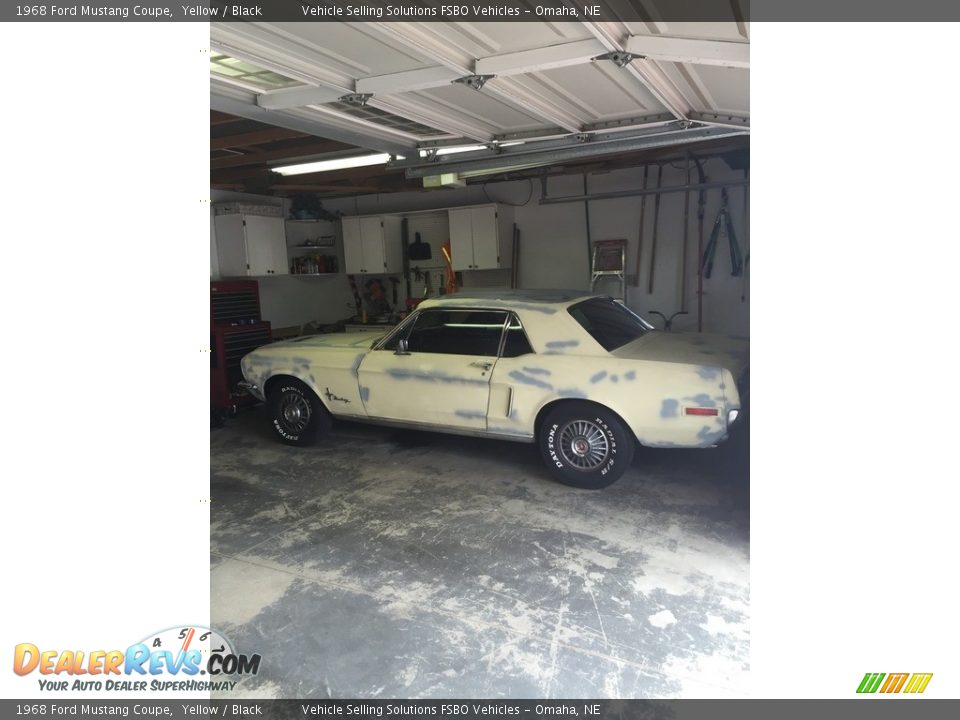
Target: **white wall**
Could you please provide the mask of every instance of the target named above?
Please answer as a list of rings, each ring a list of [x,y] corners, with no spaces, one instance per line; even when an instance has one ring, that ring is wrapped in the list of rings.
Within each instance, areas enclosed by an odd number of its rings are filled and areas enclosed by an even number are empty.
[[[515,204],[515,220],[520,231],[519,287],[589,289],[589,258],[583,201],[541,206],[539,182],[520,181],[462,188],[354,197],[325,201],[325,208],[347,214],[398,213],[498,201]],[[653,291],[647,292],[655,197],[647,196],[639,284],[627,288],[627,305],[646,317],[651,309],[671,314],[681,309],[681,262],[684,192],[661,195]],[[703,331],[749,335],[749,264],[744,277],[731,277],[729,253],[725,236],[716,252],[712,278],[704,280]],[[590,228],[592,240],[624,238],[628,241],[627,268],[631,276],[635,269],[642,197],[590,201]],[[674,327],[678,330],[697,330],[697,192],[690,192],[686,300],[689,315],[676,318]],[[588,175],[588,192],[597,193],[641,188],[643,167]],[[749,255],[749,234],[744,225],[744,187],[729,187],[729,208],[743,256]],[[546,188],[549,197],[583,193],[583,175],[550,177]],[[434,246],[434,260],[428,263],[440,267],[438,250],[445,227],[427,221],[431,216],[411,216],[410,241],[419,222],[431,225],[424,235]],[[706,175],[710,181],[743,180],[743,172],[731,170],[721,159],[705,162]],[[706,243],[720,207],[720,189],[707,190],[703,238]],[[679,163],[676,167],[664,166],[663,186],[684,184],[686,167]],[[496,284],[480,273],[465,273],[464,285]],[[657,166],[651,166],[648,187],[654,184]],[[413,295],[419,295],[422,288],[414,286]],[[661,326],[659,318],[653,317],[654,324]],[[694,169],[691,181],[699,179]]]

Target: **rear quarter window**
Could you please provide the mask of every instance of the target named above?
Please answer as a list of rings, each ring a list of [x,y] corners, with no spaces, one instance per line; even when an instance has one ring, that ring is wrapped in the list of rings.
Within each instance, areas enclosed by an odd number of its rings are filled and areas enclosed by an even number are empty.
[[[627,344],[649,332],[650,328],[629,309],[609,298],[593,298],[577,304],[568,309],[569,314],[607,351],[612,351]]]

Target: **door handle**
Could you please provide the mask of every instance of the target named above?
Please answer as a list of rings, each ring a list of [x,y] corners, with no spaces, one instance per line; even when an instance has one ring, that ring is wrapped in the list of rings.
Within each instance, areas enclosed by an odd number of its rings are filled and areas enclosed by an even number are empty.
[[[493,363],[488,361],[475,361],[470,363],[470,366],[480,368],[484,370],[484,371],[488,371],[492,367]]]

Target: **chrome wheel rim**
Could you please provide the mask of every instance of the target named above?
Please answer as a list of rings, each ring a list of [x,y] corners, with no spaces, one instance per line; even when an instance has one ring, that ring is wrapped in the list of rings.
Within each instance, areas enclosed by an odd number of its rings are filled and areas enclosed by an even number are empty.
[[[610,445],[606,434],[601,427],[591,421],[583,420],[575,420],[564,426],[559,433],[559,443],[561,452],[565,461],[571,466],[578,470],[585,471],[592,471],[602,466],[610,455]]]
[[[298,433],[303,431],[309,423],[312,411],[310,404],[303,396],[293,392],[289,392],[282,397],[280,405],[280,414],[285,425],[294,432]]]

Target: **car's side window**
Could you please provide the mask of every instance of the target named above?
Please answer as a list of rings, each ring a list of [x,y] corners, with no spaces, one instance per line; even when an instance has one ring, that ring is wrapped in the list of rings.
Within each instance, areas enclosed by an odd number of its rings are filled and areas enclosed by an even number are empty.
[[[404,339],[408,337],[411,328],[416,319],[413,317],[408,317],[395,328],[385,342],[378,349],[383,350],[396,351],[400,339]]]
[[[504,311],[483,311],[452,309],[423,310],[418,316],[407,338],[409,352],[469,355],[496,357],[508,314]]]
[[[511,314],[501,357],[508,358],[520,357],[520,356],[533,353],[533,350],[519,320],[515,315]]]

